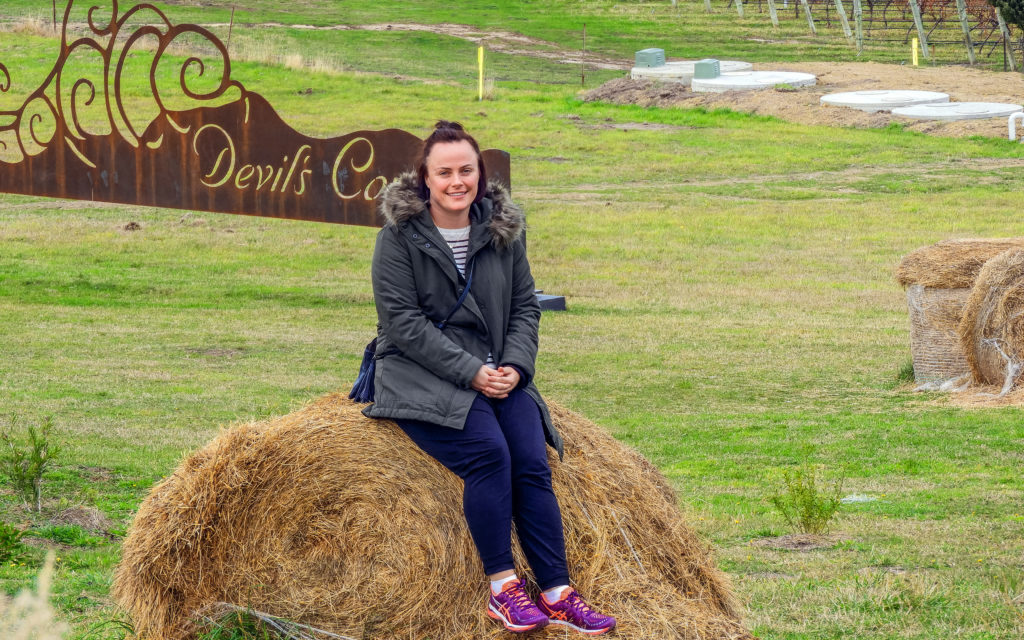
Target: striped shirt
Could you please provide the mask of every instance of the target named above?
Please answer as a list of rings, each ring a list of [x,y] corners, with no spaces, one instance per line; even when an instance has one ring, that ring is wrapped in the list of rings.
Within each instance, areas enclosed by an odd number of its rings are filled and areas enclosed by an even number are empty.
[[[461,275],[465,276],[465,268],[468,249],[470,230],[471,226],[456,229],[437,228],[451,249],[455,260],[456,265]]]
[[[450,229],[438,227],[438,230],[448,244],[452,251],[455,261],[459,273],[465,277],[465,269],[468,250],[470,231],[471,227],[467,226],[459,229]],[[497,367],[492,355],[489,352],[486,363],[488,367]]]

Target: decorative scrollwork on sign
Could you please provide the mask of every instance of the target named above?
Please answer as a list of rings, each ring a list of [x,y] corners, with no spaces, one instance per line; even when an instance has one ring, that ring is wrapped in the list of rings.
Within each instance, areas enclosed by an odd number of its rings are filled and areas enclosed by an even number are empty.
[[[58,59],[41,86],[31,93],[19,110],[0,111],[0,115],[14,116],[12,121],[0,124],[0,132],[13,131],[22,156],[36,155],[55,141],[55,136],[40,136],[38,132],[45,119],[52,119],[50,126],[83,158],[94,164],[76,145],[89,135],[88,126],[116,132],[128,143],[137,147],[145,129],[154,118],[167,117],[170,112],[156,75],[169,49],[184,35],[197,37],[213,48],[219,57],[220,76],[212,90],[196,90],[189,86],[189,77],[198,78],[206,74],[209,64],[199,57],[190,55],[181,65],[177,75],[181,94],[197,104],[221,98],[235,87],[240,98],[242,86],[230,79],[230,62],[227,49],[213,33],[198,25],[173,25],[161,10],[151,4],[138,4],[119,16],[117,0],[109,0],[109,18],[102,14],[102,6],[90,6],[85,15],[86,35],[75,36],[68,27],[78,10],[75,0],[71,0],[66,8]],[[125,106],[124,79],[126,64],[133,53],[152,53],[148,71],[151,95],[157,114],[137,127]],[[88,123],[80,112],[95,105],[98,98],[105,112],[105,126],[96,124],[96,113]],[[0,89],[5,92],[10,89],[11,77],[6,67],[0,65],[3,78]],[[82,75],[81,64],[71,64],[95,59],[91,74]],[[156,40],[148,49],[136,46],[147,39]],[[37,108],[40,100],[50,108],[43,110]],[[112,92],[104,91],[104,85],[112,84]],[[135,22],[142,22],[141,26],[131,27]]]
[[[0,152],[6,152],[9,148],[8,141],[3,138],[10,139],[14,137],[10,134],[4,135],[6,130],[16,121],[12,113],[0,110]],[[0,93],[5,93],[9,91],[11,86],[11,77],[6,67],[0,62]]]
[[[416,135],[394,129],[356,132],[325,140],[306,137],[285,124],[266,100],[231,78],[231,64],[226,46],[210,31],[198,25],[175,25],[155,6],[141,3],[120,14],[117,0],[86,7],[71,0],[66,8],[57,61],[41,85],[29,94],[18,109],[0,112],[0,192],[363,225],[379,225],[373,200],[389,182],[413,166],[423,143]],[[483,153],[489,176],[509,185],[508,153],[488,149]],[[0,65],[0,92],[11,89],[12,78],[7,67]],[[138,78],[144,68],[149,87],[138,96]]]

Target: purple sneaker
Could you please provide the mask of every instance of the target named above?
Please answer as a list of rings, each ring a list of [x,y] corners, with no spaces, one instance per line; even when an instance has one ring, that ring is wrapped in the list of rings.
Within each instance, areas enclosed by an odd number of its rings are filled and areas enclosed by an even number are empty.
[[[551,603],[542,595],[538,602],[539,610],[548,617],[551,624],[565,625],[575,630],[588,635],[600,635],[611,631],[616,625],[615,618],[598,613],[592,610],[574,589],[570,587],[565,591],[557,602]]]
[[[516,633],[523,633],[545,627],[549,621],[547,616],[539,609],[526,592],[524,583],[520,580],[513,580],[506,583],[499,594],[490,596],[487,611],[488,616],[501,622],[507,630]]]

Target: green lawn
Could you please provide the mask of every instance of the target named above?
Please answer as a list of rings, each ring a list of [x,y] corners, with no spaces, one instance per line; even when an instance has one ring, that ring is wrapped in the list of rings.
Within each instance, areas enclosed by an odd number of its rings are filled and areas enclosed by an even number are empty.
[[[1016,408],[963,411],[939,395],[913,393],[900,374],[910,358],[906,305],[892,272],[903,255],[920,246],[953,237],[1024,235],[1020,213],[1022,146],[1004,140],[935,138],[903,131],[814,128],[733,112],[626,107],[580,102],[577,67],[523,56],[493,54],[494,100],[475,101],[474,44],[445,35],[350,31],[261,34],[237,24],[233,42],[331,62],[323,73],[248,58],[232,65],[234,78],[265,97],[302,133],[320,136],[395,126],[424,135],[436,118],[460,119],[484,144],[512,152],[514,194],[529,213],[531,264],[539,287],[568,297],[568,312],[543,315],[537,383],[550,400],[583,413],[652,460],[670,478],[693,525],[713,544],[747,607],[749,625],[763,638],[1016,638],[1024,634],[1024,495],[1021,479],[1024,415]],[[0,519],[60,546],[55,602],[79,639],[92,625],[118,616],[107,595],[123,532],[148,488],[227,424],[279,415],[350,384],[375,321],[368,274],[374,229],[0,195],[0,422],[40,423],[51,415],[64,451],[46,480],[44,514],[27,513],[6,483],[0,495]],[[720,5],[705,19],[701,3],[679,2],[680,31],[670,19],[670,3],[553,2],[405,3],[292,2],[249,1],[236,22],[340,23],[453,22],[506,29],[567,46],[585,21],[591,50],[624,58],[657,41],[679,56],[702,56],[713,41],[725,57],[852,59],[840,32],[829,44],[749,44],[756,13],[739,24]],[[771,549],[757,540],[789,532],[766,498],[805,456],[845,482],[843,494],[863,494],[874,500],[842,506],[830,547],[804,552]],[[0,31],[0,60],[12,72],[12,91],[0,96],[0,110],[16,107],[49,70],[56,41],[37,34]],[[113,541],[49,524],[57,510],[77,504],[97,508],[115,522]],[[0,589],[12,593],[31,583],[44,555],[37,539],[23,558],[0,565]],[[230,11],[183,1],[165,7],[175,21],[226,22]],[[49,16],[47,2],[5,0],[0,17]],[[142,104],[143,84],[134,76],[126,89],[130,104]],[[639,122],[667,125],[654,131],[620,130],[612,125]]]

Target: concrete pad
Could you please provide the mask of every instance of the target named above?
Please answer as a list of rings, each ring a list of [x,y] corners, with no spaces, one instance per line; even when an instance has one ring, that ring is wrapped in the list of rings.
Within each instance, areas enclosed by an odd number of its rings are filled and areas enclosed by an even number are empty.
[[[630,79],[648,79],[666,82],[673,82],[687,84],[691,83],[694,73],[694,66],[697,61],[691,60],[687,61],[669,61],[664,65],[656,67],[635,67],[631,69]],[[733,72],[748,71],[753,68],[750,63],[739,61],[720,61],[720,72]]]
[[[717,78],[709,79],[692,79],[691,86],[694,92],[722,92],[734,90],[755,90],[771,88],[781,84],[785,84],[793,87],[812,86],[816,84],[816,76],[808,73],[780,71],[749,71],[724,73]]]
[[[1021,105],[1006,103],[968,102],[950,102],[942,104],[927,104],[893,109],[892,114],[910,118],[929,120],[945,120],[949,121],[1001,117],[1006,117],[1013,113],[1024,110]]]
[[[821,97],[820,101],[822,105],[840,106],[852,108],[868,112],[886,111],[894,109],[922,104],[943,103],[949,102],[949,94],[938,92],[910,90],[863,90],[828,94]]]

